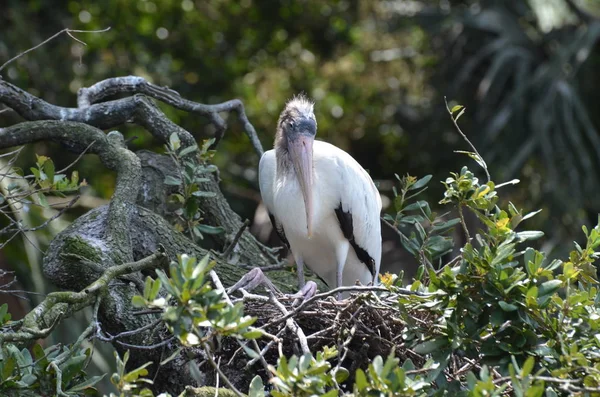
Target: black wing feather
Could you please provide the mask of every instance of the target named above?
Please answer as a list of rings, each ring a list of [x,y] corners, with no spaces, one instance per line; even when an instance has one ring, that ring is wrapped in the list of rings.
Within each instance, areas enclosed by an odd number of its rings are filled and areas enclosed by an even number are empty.
[[[340,224],[341,229],[345,238],[348,239],[356,254],[359,260],[364,263],[373,277],[375,274],[375,262],[373,258],[368,254],[368,252],[358,245],[355,240],[353,230],[353,220],[351,212],[347,211],[348,212],[343,211],[341,203],[335,211],[337,217]]]
[[[276,221],[273,215],[269,212],[269,217],[271,222],[281,241],[285,244],[288,249],[290,249],[290,246],[288,241],[285,235],[285,233],[282,225],[277,222]]]

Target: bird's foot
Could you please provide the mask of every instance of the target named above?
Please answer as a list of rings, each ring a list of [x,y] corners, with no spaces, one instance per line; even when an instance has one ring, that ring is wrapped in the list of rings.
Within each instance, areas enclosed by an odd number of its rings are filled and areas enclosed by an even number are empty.
[[[289,299],[294,299],[293,306],[295,306],[317,294],[317,284],[313,281],[308,281],[299,291],[294,294],[283,294],[271,281],[263,272],[260,268],[253,268],[241,278],[238,282],[228,289],[229,294],[241,289],[249,291],[261,286],[277,295],[279,295]]]
[[[317,289],[317,284],[313,281],[308,281],[299,291],[294,294],[290,294],[286,296],[294,299],[299,299],[306,300],[316,295]]]
[[[238,282],[228,289],[228,293],[232,293],[240,289],[248,290],[249,291],[261,286],[277,294],[282,294],[281,292],[271,281],[263,272],[260,268],[253,268],[241,278]]]
[[[317,284],[313,281],[309,281],[302,287],[301,287],[299,291],[294,294],[285,294],[284,297],[288,299],[293,299],[292,306],[297,306],[306,300],[311,298],[316,295],[317,289]]]

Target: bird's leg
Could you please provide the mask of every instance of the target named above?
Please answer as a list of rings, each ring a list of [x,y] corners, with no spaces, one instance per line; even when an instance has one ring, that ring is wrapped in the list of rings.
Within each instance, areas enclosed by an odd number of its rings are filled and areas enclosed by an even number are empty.
[[[301,290],[304,288],[305,284],[304,267],[304,263],[302,258],[294,256],[295,261],[297,266],[298,282],[298,286]]]
[[[350,244],[346,239],[342,244],[339,245],[336,251],[337,266],[336,271],[336,288],[343,286],[343,272],[347,258],[349,248]],[[337,297],[338,301],[342,299],[342,295],[341,292],[338,292]]]

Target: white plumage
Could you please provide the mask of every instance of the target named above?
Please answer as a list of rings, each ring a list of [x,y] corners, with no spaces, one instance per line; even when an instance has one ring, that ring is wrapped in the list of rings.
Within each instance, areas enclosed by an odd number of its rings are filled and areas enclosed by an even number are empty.
[[[302,185],[296,168],[287,156],[294,155],[293,151],[285,149],[299,140],[293,133],[289,132],[285,141],[286,130],[284,113],[292,113],[290,128],[297,128],[297,118],[312,116],[312,104],[301,98],[289,102],[280,120],[278,131],[284,141],[276,141],[276,148],[263,154],[259,166],[259,181],[262,198],[281,236],[287,241],[298,266],[301,287],[303,283],[302,265],[305,264],[332,288],[338,286],[338,271],[341,276],[341,285],[353,285],[358,279],[363,285],[376,281],[379,270],[381,257],[381,237],[380,222],[381,198],[370,176],[348,153],[330,144],[320,141],[312,141],[312,163],[308,169],[312,169],[312,178],[308,183],[308,197],[303,196]],[[312,197],[311,211],[307,211],[304,203]],[[308,215],[312,218],[311,233],[309,238]],[[307,103],[310,104],[310,116],[307,111]],[[309,134],[302,132],[298,136],[304,137]],[[316,134],[316,121],[313,126]]]

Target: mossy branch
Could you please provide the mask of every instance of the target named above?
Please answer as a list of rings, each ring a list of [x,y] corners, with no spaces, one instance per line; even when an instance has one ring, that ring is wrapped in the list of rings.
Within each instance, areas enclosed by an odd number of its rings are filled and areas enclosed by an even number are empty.
[[[0,345],[9,342],[16,342],[25,343],[32,342],[38,339],[47,337],[61,320],[84,308],[92,305],[107,289],[110,282],[122,276],[144,270],[165,266],[169,260],[162,246],[158,252],[137,262],[127,263],[109,268],[95,281],[80,292],[63,291],[50,293],[39,305],[26,315],[20,329],[13,333],[0,333]]]

